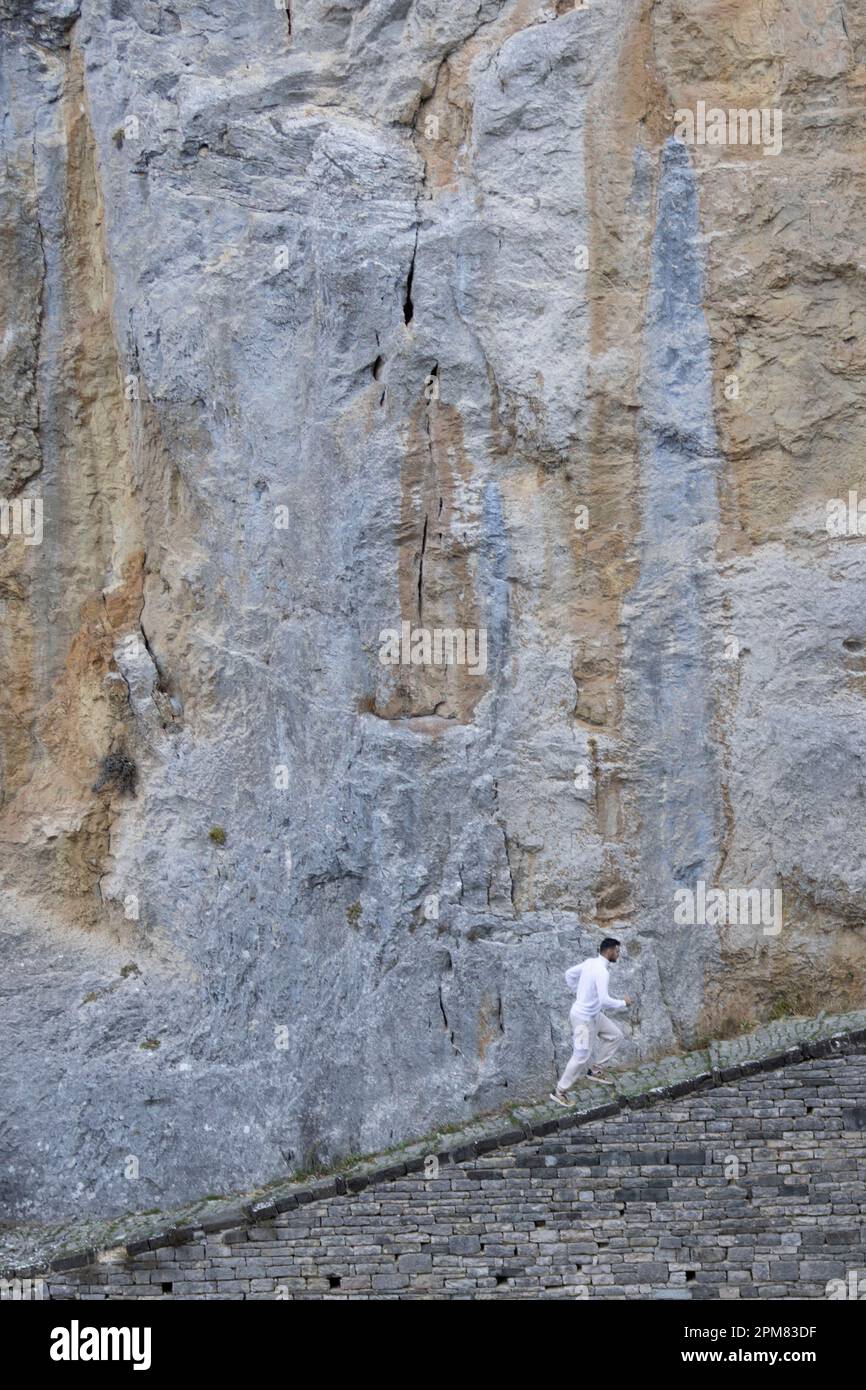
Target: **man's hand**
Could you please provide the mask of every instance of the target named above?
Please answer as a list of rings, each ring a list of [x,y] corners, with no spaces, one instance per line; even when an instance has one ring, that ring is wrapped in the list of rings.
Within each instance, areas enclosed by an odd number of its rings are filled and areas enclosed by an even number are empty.
[[[625,1005],[630,1007],[632,1003],[631,997],[627,995],[623,995]]]

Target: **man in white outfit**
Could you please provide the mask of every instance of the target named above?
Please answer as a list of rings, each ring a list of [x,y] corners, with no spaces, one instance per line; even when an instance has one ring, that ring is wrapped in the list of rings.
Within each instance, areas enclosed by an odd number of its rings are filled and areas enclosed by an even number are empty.
[[[573,1042],[572,1056],[550,1099],[566,1107],[571,1103],[566,1093],[578,1078],[588,1073],[595,1082],[613,1086],[613,1080],[597,1070],[612,1058],[623,1040],[623,1031],[606,1016],[603,1009],[620,1010],[632,1004],[629,996],[619,999],[611,997],[608,991],[609,964],[619,959],[620,941],[606,937],[599,945],[598,954],[565,971],[565,982],[576,993],[570,1013]],[[596,1064],[590,1072],[588,1063],[592,1059]],[[593,1053],[599,1040],[600,1045],[594,1058]]]

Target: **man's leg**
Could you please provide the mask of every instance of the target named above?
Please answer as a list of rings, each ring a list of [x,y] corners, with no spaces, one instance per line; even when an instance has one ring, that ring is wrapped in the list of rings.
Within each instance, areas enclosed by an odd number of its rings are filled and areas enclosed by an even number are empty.
[[[597,1054],[593,1059],[593,1068],[600,1071],[619,1049],[624,1039],[623,1031],[611,1020],[602,1013],[598,1015],[597,1037],[600,1042]]]
[[[557,1084],[557,1091],[562,1092],[567,1091],[586,1070],[595,1041],[596,1019],[576,1022],[573,1031],[573,1054],[564,1072]]]

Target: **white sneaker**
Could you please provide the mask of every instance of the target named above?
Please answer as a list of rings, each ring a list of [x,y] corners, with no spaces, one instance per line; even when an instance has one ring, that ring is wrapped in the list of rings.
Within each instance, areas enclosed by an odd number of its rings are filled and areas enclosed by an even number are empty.
[[[608,1086],[615,1086],[615,1081],[599,1072],[587,1070],[587,1076],[592,1082]]]
[[[561,1106],[568,1108],[573,1104],[573,1100],[566,1095],[566,1093],[556,1090],[550,1094],[550,1099]]]

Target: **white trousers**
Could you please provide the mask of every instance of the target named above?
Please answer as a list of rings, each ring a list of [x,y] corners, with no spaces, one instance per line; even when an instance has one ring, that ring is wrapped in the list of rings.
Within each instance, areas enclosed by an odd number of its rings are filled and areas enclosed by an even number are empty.
[[[564,1072],[557,1084],[557,1090],[566,1091],[584,1073],[591,1060],[599,1068],[611,1059],[621,1045],[624,1035],[621,1029],[601,1012],[589,1019],[576,1012],[576,1007],[572,1006],[570,1017],[573,1039],[573,1054]]]

